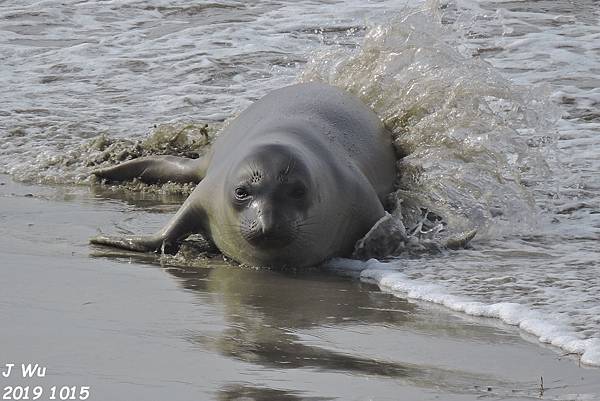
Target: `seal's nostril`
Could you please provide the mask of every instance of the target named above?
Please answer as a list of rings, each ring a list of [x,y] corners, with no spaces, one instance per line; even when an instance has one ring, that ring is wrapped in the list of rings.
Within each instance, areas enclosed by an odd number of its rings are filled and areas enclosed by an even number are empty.
[[[260,211],[258,219],[259,223],[260,223],[259,230],[262,235],[267,235],[271,233],[275,230],[276,226],[275,221],[275,217],[273,211],[269,209],[264,209]]]
[[[259,227],[259,230],[262,235],[267,235],[273,231],[273,226],[270,222],[266,221],[263,219],[261,219],[261,223]]]

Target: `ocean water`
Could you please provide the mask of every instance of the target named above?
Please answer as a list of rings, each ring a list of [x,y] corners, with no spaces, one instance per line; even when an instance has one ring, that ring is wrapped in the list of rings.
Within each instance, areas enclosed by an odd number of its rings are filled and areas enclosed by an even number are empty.
[[[600,7],[592,1],[469,1],[431,2],[403,1],[313,1],[199,2],[158,0],[110,2],[82,1],[3,1],[0,7],[0,171],[22,181],[89,185],[89,172],[106,147],[97,145],[99,136],[114,144],[145,139],[157,126],[181,128],[198,123],[217,127],[270,90],[295,82],[321,79],[354,93],[375,110],[393,132],[396,146],[402,155],[398,196],[405,208],[427,209],[443,217],[447,235],[478,230],[470,250],[399,256],[380,261],[333,260],[328,267],[334,271],[358,277],[396,295],[434,302],[464,313],[497,318],[557,347],[557,352],[577,355],[584,364],[600,365],[600,165],[597,155],[600,147]],[[102,155],[100,162],[115,161]]]

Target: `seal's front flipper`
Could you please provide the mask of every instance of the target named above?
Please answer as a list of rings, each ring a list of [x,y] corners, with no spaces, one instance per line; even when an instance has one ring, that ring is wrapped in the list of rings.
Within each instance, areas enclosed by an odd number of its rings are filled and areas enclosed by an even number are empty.
[[[100,245],[104,245],[122,249],[140,252],[157,252],[175,254],[179,248],[178,244],[169,242],[157,236],[123,236],[123,237],[99,235],[90,239],[90,243]]]
[[[115,166],[95,170],[91,172],[98,177],[106,179],[110,181],[128,181],[136,178],[145,183],[149,184],[170,182],[185,183],[197,183],[204,177],[207,163],[207,157],[205,156],[198,159],[191,159],[183,157],[169,156],[154,156],[150,157],[144,157],[125,162]]]
[[[157,252],[175,254],[178,250],[182,241],[190,235],[196,233],[200,233],[207,241],[211,240],[205,228],[206,227],[207,217],[201,200],[203,183],[200,183],[186,200],[179,210],[163,228],[155,234],[147,236],[125,236],[121,237],[100,235],[90,239],[90,243],[109,246],[132,251],[143,252]]]

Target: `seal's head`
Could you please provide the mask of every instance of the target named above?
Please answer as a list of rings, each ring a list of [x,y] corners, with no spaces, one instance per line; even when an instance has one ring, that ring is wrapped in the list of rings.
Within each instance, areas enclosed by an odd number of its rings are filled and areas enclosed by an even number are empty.
[[[276,144],[266,144],[252,150],[248,157],[231,169],[227,197],[236,218],[243,248],[250,254],[268,265],[284,265],[298,256],[291,257],[291,253],[301,251],[302,240],[312,235],[310,227],[315,216],[311,216],[311,207],[318,198],[314,181],[300,151],[292,147]]]

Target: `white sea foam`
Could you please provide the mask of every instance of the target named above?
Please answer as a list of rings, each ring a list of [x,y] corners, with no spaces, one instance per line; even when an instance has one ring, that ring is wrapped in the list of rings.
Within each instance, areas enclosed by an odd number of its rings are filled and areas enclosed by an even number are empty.
[[[364,281],[375,284],[383,291],[397,296],[430,302],[444,306],[452,310],[464,313],[469,315],[499,319],[510,325],[517,326],[524,331],[537,337],[541,342],[550,344],[563,350],[567,353],[579,355],[581,363],[600,367],[600,337],[585,338],[566,322],[550,316],[545,312],[514,302],[507,302],[489,303],[481,302],[472,297],[453,294],[449,288],[441,284],[412,279],[400,270],[397,262],[383,263],[374,259],[365,262],[343,259],[336,259],[328,263],[327,267],[341,274],[347,274],[358,277]]]

